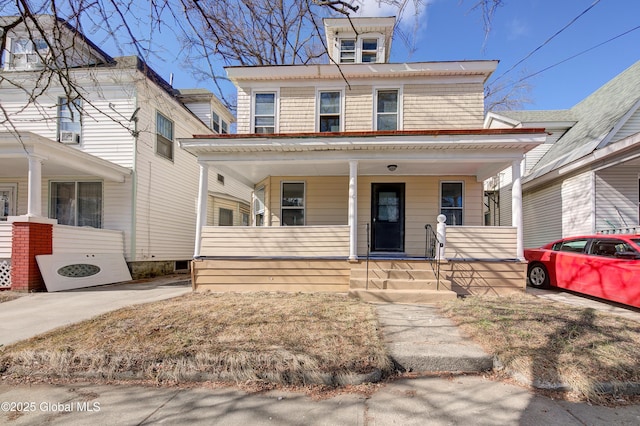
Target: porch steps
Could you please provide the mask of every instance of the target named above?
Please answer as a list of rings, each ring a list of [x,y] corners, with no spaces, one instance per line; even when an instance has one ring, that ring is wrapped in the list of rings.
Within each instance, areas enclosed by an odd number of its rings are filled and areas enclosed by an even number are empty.
[[[368,272],[365,263],[351,269],[349,295],[370,302],[426,304],[447,300],[456,300],[457,293],[451,290],[451,281],[441,278],[439,284],[435,273],[427,262],[377,261],[370,265]]]

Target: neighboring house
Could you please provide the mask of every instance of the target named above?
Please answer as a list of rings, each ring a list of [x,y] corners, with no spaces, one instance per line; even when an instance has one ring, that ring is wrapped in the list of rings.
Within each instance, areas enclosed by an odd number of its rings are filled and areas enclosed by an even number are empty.
[[[0,260],[5,278],[0,285],[7,286],[9,261],[12,256],[15,276],[16,235],[10,230],[22,222],[53,227],[53,246],[43,251],[83,253],[119,252],[125,259],[134,277],[188,270],[194,247],[199,170],[195,156],[177,147],[176,139],[194,134],[226,131],[234,118],[210,92],[174,89],[136,56],[112,58],[63,21],[42,15],[39,20],[49,34],[60,34],[50,44],[33,36],[22,23],[8,32],[0,72],[0,90],[2,125],[0,129]],[[221,172],[216,172],[208,183],[209,225],[235,225],[247,223],[251,189]],[[27,284],[13,282],[13,287],[30,291],[42,287],[32,276]],[[59,80],[73,81],[76,91],[61,87]],[[2,17],[2,24],[12,22],[16,18]],[[30,101],[31,93],[40,93],[36,100]],[[32,258],[27,263],[34,269]],[[31,255],[44,253],[39,249]],[[64,55],[54,49],[63,49]]]
[[[637,62],[569,110],[555,111],[507,111],[488,114],[484,124],[488,128],[511,128],[544,127],[552,134],[547,143],[526,154],[523,186],[524,241],[526,247],[537,247],[562,237],[605,232],[639,233],[640,217],[640,63]],[[511,182],[510,170],[505,170],[492,190],[500,192],[499,215],[501,223],[509,223],[511,216],[510,198]]]
[[[228,67],[228,78],[238,87],[237,135],[199,135],[179,141],[184,149],[198,156],[201,165],[201,193],[207,193],[208,167],[214,167],[255,188],[250,227],[228,230],[199,225],[193,278],[196,289],[227,290],[284,290],[351,291],[376,298],[401,297],[417,302],[430,288],[453,289],[433,296],[522,290],[525,285],[525,269],[519,227],[483,227],[483,181],[509,165],[519,169],[524,153],[546,141],[544,129],[484,129],[484,84],[498,64],[494,61],[423,62],[394,64],[388,62],[395,18],[325,19],[326,43],[334,63],[315,65]],[[446,243],[441,263],[431,261],[438,256],[428,239],[436,229],[438,215],[446,216]],[[442,270],[440,285],[431,269]],[[360,289],[389,289],[385,291],[362,293]],[[207,207],[201,202],[200,225]],[[391,297],[391,287],[402,289]],[[514,191],[517,205],[520,194]]]

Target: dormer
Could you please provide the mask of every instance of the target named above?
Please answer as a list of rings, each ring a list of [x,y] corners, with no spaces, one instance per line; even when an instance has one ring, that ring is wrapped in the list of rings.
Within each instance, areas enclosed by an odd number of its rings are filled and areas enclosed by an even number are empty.
[[[29,20],[18,16],[0,16],[0,27],[10,28],[5,35],[5,44],[2,48],[2,63],[1,70],[6,71],[23,71],[38,70],[44,68],[69,68],[102,64],[110,62],[111,58],[67,22],[49,15],[37,15]],[[37,21],[38,25],[33,21]]]
[[[396,21],[395,17],[386,17],[382,18],[325,18],[323,21],[328,52],[332,60],[339,64],[362,63],[387,63],[389,59],[393,31]]]

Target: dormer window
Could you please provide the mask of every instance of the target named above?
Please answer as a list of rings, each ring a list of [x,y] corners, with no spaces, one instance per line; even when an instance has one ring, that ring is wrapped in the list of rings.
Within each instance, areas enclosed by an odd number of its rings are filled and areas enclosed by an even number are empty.
[[[341,38],[339,41],[339,55],[340,63],[370,63],[383,62],[383,58],[380,56],[379,47],[383,44],[381,39],[377,37],[370,37],[346,38]]]
[[[356,55],[356,39],[341,39],[340,42],[340,63],[355,63]]]
[[[10,54],[7,69],[18,70],[23,70],[38,69],[43,67],[43,60],[48,53],[48,46],[45,40],[41,39],[31,40],[27,38],[18,38],[10,40]]]
[[[374,38],[362,39],[362,63],[373,63],[377,62],[378,40]]]

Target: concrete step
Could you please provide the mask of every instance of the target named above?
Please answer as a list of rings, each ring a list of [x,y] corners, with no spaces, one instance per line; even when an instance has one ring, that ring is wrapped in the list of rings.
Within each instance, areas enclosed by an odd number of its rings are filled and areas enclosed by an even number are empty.
[[[349,296],[359,298],[364,301],[371,302],[401,303],[416,304],[428,304],[443,301],[454,300],[458,297],[455,292],[448,290],[401,290],[379,289],[371,289],[370,286],[369,290],[359,289],[353,289],[349,290]]]
[[[374,269],[369,269],[368,274],[369,278],[379,278],[398,279],[413,280],[411,279],[420,280],[436,279],[436,273],[431,269]],[[359,268],[351,270],[351,278],[366,278],[367,272],[366,268],[362,269]]]
[[[350,289],[373,289],[406,290],[451,290],[451,281],[447,280],[441,279],[439,285],[437,279],[422,279],[418,280],[396,279],[369,279],[369,286],[366,285],[366,278],[350,278]]]

